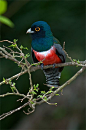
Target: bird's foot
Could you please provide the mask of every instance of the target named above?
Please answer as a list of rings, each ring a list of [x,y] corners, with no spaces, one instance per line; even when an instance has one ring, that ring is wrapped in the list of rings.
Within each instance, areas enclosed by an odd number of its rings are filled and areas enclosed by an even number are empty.
[[[55,62],[53,65],[53,68],[55,68]]]
[[[41,63],[41,69],[43,70],[44,65],[45,64]]]

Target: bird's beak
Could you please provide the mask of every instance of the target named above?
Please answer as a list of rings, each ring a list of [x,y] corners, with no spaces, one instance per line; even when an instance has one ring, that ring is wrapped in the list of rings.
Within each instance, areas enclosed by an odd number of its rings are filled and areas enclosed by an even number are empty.
[[[29,33],[33,33],[35,32],[30,29],[32,28],[29,28],[26,33],[26,34]]]

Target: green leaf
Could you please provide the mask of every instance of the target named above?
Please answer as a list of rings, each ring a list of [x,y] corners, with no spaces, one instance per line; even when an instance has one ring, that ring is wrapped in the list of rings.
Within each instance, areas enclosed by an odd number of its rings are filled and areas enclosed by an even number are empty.
[[[78,64],[80,64],[79,58],[77,61]]]
[[[76,59],[73,59],[74,62],[76,62]]]
[[[0,16],[0,22],[12,28],[14,27],[14,25],[12,21],[8,18],[4,16]]]
[[[45,91],[41,91],[41,94],[45,94],[46,92]]]
[[[38,88],[39,84],[38,85],[37,83],[36,88]]]
[[[34,88],[35,91],[38,92],[38,89]]]
[[[21,65],[17,65],[20,67],[21,67]]]
[[[47,97],[45,95],[44,100],[47,101]]]
[[[52,91],[55,87],[54,86],[50,88],[50,91]]]
[[[17,46],[17,44],[13,44],[7,47],[11,47],[16,48]]]
[[[15,86],[15,85],[14,81],[12,85]]]
[[[30,101],[31,104],[34,104],[34,102]]]
[[[13,41],[15,44],[18,40],[19,39],[14,39]]]
[[[51,90],[47,93],[52,93],[54,91]]]
[[[21,44],[20,48],[21,50],[24,49],[28,50],[28,48],[27,47],[23,47]]]
[[[36,98],[34,98],[33,101],[36,101]]]
[[[41,95],[36,96],[42,98],[44,96]]]
[[[9,84],[11,84],[11,80],[9,80]]]
[[[14,92],[15,89],[16,91],[15,87],[11,87],[12,92]]]
[[[3,80],[5,83],[5,78],[3,76]]]
[[[21,44],[20,49],[23,49],[23,46]]]
[[[6,12],[7,8],[7,1],[5,0],[0,0],[0,15]]]
[[[27,58],[31,55],[28,53],[23,57]]]
[[[38,94],[34,91],[30,92],[35,95],[36,95]]]
[[[38,88],[39,84],[37,84],[35,85],[34,83],[34,88]]]
[[[57,103],[54,104],[57,105]]]
[[[60,96],[60,94],[56,94],[56,96]]]

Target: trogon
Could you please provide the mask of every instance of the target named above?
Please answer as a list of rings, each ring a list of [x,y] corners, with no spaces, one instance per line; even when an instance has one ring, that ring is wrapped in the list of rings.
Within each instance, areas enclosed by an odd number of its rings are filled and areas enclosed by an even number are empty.
[[[64,63],[65,61],[65,57],[66,57],[64,52],[61,46],[59,41],[54,37],[51,31],[50,27],[46,22],[42,21],[38,21],[34,23],[33,22],[32,26],[30,26],[32,27],[27,30],[27,33],[31,33],[32,41],[31,46],[32,46],[31,50],[32,54],[32,58],[35,63],[38,62],[43,61],[43,65],[45,66],[46,65],[55,65],[56,62],[57,63]],[[61,71],[63,70],[63,67],[57,67],[57,68],[54,66],[53,68],[43,69],[43,71],[46,77],[46,83],[48,86],[52,86],[57,87],[59,86],[59,79],[61,75]]]

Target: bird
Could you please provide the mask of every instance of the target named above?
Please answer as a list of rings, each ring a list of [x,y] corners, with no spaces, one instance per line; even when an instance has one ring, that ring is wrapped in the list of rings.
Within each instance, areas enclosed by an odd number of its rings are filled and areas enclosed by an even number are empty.
[[[42,69],[44,73],[46,78],[46,85],[50,87],[57,87],[61,84],[59,84],[59,80],[61,76],[61,71],[62,71],[64,67],[55,67],[55,64],[61,63],[65,63],[66,56],[61,45],[60,44],[59,40],[54,37],[50,27],[47,22],[43,21],[36,21],[36,23],[35,21],[27,31],[26,33],[30,33],[31,35],[32,40],[31,45],[31,50],[33,62],[36,63],[42,61],[42,65],[41,63],[42,68],[43,68],[43,66],[49,65],[53,65],[53,68],[49,68],[47,69]]]

